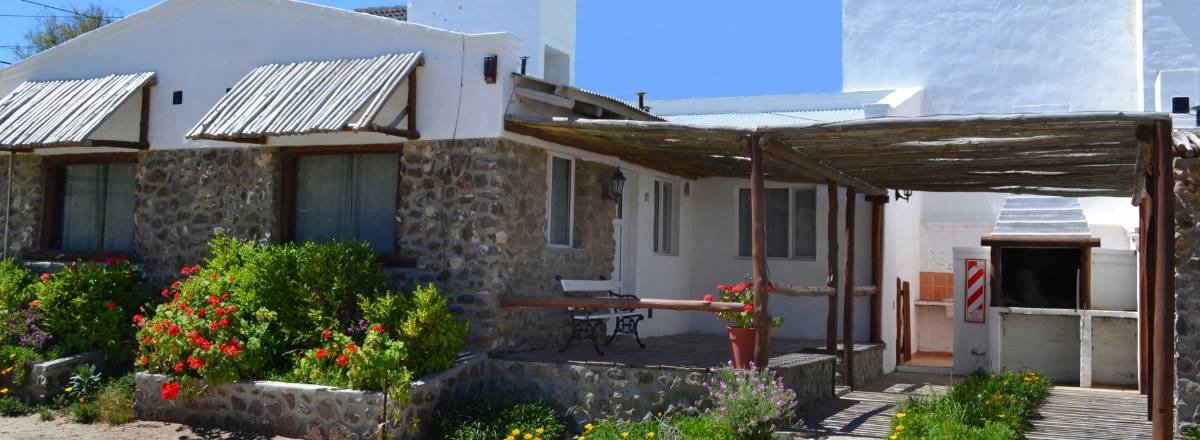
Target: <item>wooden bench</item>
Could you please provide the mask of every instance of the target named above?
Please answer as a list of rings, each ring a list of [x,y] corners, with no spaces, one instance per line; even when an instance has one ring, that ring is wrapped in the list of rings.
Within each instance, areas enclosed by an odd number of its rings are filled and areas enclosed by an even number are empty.
[[[598,345],[597,330],[601,330],[606,322],[610,319],[614,320],[613,331],[605,343],[606,346],[610,345],[618,333],[632,334],[640,347],[645,348],[638,333],[638,323],[644,319],[652,317],[653,310],[648,308],[645,316],[634,309],[608,309],[567,307],[571,315],[573,326],[571,336],[560,352],[567,350],[576,339],[591,339],[595,350],[599,354],[603,354]],[[610,298],[638,300],[636,295],[618,293],[621,287],[619,281],[603,280],[567,280],[559,279],[561,288],[566,296],[574,296],[571,294],[605,292]]]

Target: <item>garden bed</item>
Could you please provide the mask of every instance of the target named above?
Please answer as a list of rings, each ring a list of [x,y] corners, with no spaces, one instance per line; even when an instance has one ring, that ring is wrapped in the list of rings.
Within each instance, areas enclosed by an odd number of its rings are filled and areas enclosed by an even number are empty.
[[[324,437],[335,431],[358,436],[371,435],[379,430],[384,422],[384,393],[341,389],[325,386],[267,381],[240,381],[209,388],[197,395],[164,401],[159,390],[168,377],[158,374],[138,373],[135,382],[135,411],[139,420],[182,423],[190,425],[251,431],[265,435],[279,435],[291,437],[308,437],[318,430]],[[411,401],[402,411],[388,410],[400,416],[389,421],[389,430],[398,433],[400,438],[419,439],[434,410],[442,401],[482,392],[487,388],[484,378],[487,355],[479,352],[462,352],[453,367],[415,381],[410,391]]]

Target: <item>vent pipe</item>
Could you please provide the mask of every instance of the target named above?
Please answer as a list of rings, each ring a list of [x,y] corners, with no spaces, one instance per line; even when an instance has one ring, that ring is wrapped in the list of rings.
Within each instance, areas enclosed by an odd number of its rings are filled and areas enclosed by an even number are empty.
[[[644,99],[647,92],[643,91],[640,91],[636,93],[638,100],[638,107],[640,110],[648,112],[650,107],[645,106]]]
[[[520,59],[521,60],[520,65],[520,72],[521,76],[526,74],[527,66],[527,62],[529,58],[529,56],[521,56]]]

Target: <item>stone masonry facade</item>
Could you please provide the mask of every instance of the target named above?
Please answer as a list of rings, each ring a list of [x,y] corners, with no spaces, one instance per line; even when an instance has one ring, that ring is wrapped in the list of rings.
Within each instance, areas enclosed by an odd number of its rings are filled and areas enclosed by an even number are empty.
[[[417,259],[417,267],[395,271],[398,285],[435,281],[449,297],[453,311],[472,325],[469,345],[491,350],[516,350],[561,344],[570,332],[567,313],[559,309],[502,309],[497,302],[500,295],[562,295],[554,276],[573,279],[601,279],[611,276],[615,247],[612,222],[616,205],[600,196],[616,168],[593,162],[575,160],[573,246],[567,247],[547,246],[547,150],[501,138],[463,140],[414,141],[403,144],[396,220],[398,253]],[[217,232],[243,239],[279,241],[284,153],[279,147],[250,147],[145,150],[137,155],[134,221],[134,251],[153,285],[166,284],[182,265],[197,263],[207,256],[207,241]],[[8,238],[11,255],[38,248],[47,164],[36,155],[18,154],[14,163],[12,210]],[[0,156],[0,166],[6,166],[8,158]]]
[[[1178,425],[1185,426],[1200,423],[1200,162],[1178,158],[1175,169],[1175,275],[1176,313],[1175,332],[1176,368],[1176,409]]]

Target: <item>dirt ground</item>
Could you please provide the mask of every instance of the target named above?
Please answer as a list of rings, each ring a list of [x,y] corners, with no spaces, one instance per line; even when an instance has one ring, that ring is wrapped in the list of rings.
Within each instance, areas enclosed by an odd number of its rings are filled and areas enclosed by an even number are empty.
[[[259,439],[268,440],[267,437],[245,433],[202,428],[195,428],[184,425],[156,422],[137,421],[117,426],[110,426],[102,423],[87,425],[70,422],[67,418],[60,416],[51,421],[41,422],[37,414],[11,418],[0,418],[0,439],[11,440],[56,439],[100,440],[244,440]],[[274,437],[269,440],[289,440],[284,437]]]

